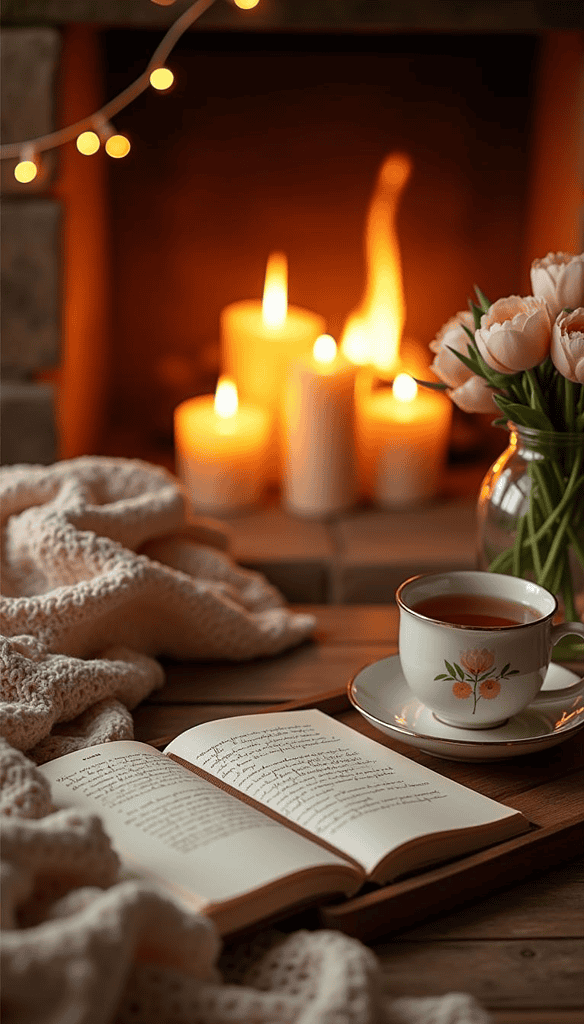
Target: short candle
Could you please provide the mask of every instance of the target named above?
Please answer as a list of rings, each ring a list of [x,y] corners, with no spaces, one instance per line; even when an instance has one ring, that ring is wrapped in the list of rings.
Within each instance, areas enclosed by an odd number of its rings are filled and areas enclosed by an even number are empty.
[[[360,442],[365,449],[364,454],[371,468],[373,478],[372,485],[374,499],[384,507],[408,506],[429,499],[437,493],[447,453],[452,412],[452,405],[448,398],[439,392],[420,389],[413,378],[407,374],[398,374],[392,387],[377,388],[361,398],[359,414]]]
[[[263,300],[245,300],[233,303],[224,308],[221,313],[221,358],[224,371],[235,380],[242,401],[266,408],[271,413],[274,430],[274,450],[277,454],[281,446],[281,405],[283,388],[292,360],[310,353],[315,339],[325,331],[325,319],[315,313],[297,306],[289,306],[287,299],[287,259],[283,253],[271,253],[266,271]],[[275,453],[272,459],[276,465],[280,457]]]
[[[215,394],[196,397],[183,402],[175,409],[174,424],[177,472],[184,484],[189,501],[194,509],[215,514],[226,514],[256,503],[260,498],[266,483],[266,463],[270,434],[270,417],[265,410],[246,403],[239,403],[236,386],[229,378],[221,377]]]

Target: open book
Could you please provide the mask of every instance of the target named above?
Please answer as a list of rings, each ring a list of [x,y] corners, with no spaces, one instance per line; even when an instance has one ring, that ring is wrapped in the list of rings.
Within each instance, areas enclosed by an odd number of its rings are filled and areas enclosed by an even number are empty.
[[[518,812],[435,773],[314,709],[244,716],[201,724],[176,737],[162,752],[137,741],[116,741],[72,752],[42,766],[57,807],[75,806],[99,813],[128,874],[157,879],[191,905],[212,917],[224,934],[310,903],[355,894],[367,880],[382,884],[427,865],[450,859],[511,837],[530,828],[526,819]]]

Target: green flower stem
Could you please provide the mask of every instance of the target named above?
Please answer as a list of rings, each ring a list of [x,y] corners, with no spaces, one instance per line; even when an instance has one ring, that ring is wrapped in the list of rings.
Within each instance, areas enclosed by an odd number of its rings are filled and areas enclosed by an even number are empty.
[[[489,565],[487,569],[491,572],[502,573],[506,573],[511,570],[513,558],[514,545],[495,557]]]
[[[581,565],[584,567],[584,545],[575,531],[572,523],[568,523],[568,533],[569,539],[576,553]],[[564,480],[559,467],[556,462],[553,461],[552,468],[556,476],[560,491],[564,484]],[[577,457],[581,458],[581,454],[579,452]],[[584,396],[584,387],[582,390]],[[546,493],[546,497],[550,497]]]
[[[575,603],[574,588],[569,556],[569,544],[572,543],[583,566],[584,549],[571,523],[572,516],[578,496],[578,487],[573,490],[571,503],[566,509],[560,529],[554,539],[541,576],[536,576],[537,581],[548,588],[554,594],[561,593],[564,604],[564,613],[567,620],[578,619]],[[564,478],[557,462],[553,461],[550,468],[555,476],[560,492],[564,482]],[[562,545],[562,557],[557,556],[556,570],[552,577],[547,575],[553,568],[554,551],[559,552]],[[571,480],[581,460],[581,456],[579,452],[572,468]],[[546,493],[548,500],[550,496]]]
[[[577,491],[584,481],[584,476],[578,477],[582,457],[580,451],[576,456],[566,488],[561,498],[555,505],[549,491],[550,480],[546,478],[543,467],[534,463],[531,467],[532,478],[537,487],[532,489],[527,514],[519,520],[515,541],[512,547],[496,556],[489,566],[489,570],[495,572],[511,571],[513,575],[521,576],[524,562],[524,553],[531,553],[536,580],[556,593],[564,577],[563,589],[567,603],[573,603],[573,597],[567,550],[563,559],[559,558],[560,548],[567,548],[567,538],[572,542],[583,565],[584,548],[578,538],[570,522]],[[542,568],[538,544],[559,520],[560,521],[545,562]],[[541,525],[535,530],[535,509],[537,495],[541,502],[540,508],[546,517]],[[562,487],[564,482],[559,466],[553,460],[552,467]],[[556,580],[545,583],[555,564],[556,568],[557,587],[551,586]]]
[[[547,582],[548,576],[553,568],[561,546],[565,543],[565,536],[571,512],[571,508],[567,508],[558,527],[551,545],[543,568],[541,577],[539,580],[542,586],[547,586]]]
[[[531,552],[536,579],[539,579],[542,571],[542,566],[538,544],[535,538],[535,502],[530,498],[527,513],[527,523],[529,539],[531,547]],[[532,477],[532,495],[534,488],[534,482]]]
[[[548,486],[548,480],[542,466],[537,463],[532,463],[530,468],[534,482],[537,488],[538,493],[544,506],[542,510],[546,516],[552,515],[556,504],[551,497]]]
[[[575,479],[575,473],[579,468],[579,458],[574,464],[571,476],[566,487],[564,494],[556,507],[539,528],[534,535],[533,539],[537,541],[541,540],[559,518],[563,514],[573,497],[574,493],[577,489],[584,481],[584,476]],[[523,546],[527,546],[530,541],[525,541]]]
[[[522,405],[531,406],[531,389],[529,379],[525,373],[519,376],[518,381],[519,400]]]
[[[565,549],[562,553],[562,557],[558,558],[554,575],[550,580],[547,589],[555,595],[561,590],[570,594],[573,602],[573,587],[570,570],[568,555]]]
[[[564,603],[564,615],[566,621],[579,621],[579,615],[575,603],[575,598],[573,584],[569,564],[566,564],[563,580],[559,587],[553,593],[561,591]]]
[[[583,568],[584,568],[584,546],[581,542],[579,537],[578,537],[571,524],[569,524],[567,529],[569,540]]]
[[[572,382],[565,378],[564,379],[564,406],[566,427],[567,431],[573,432],[575,429],[575,393],[573,390]]]
[[[571,500],[574,494],[584,481],[584,476],[578,477],[582,460],[582,451],[578,451],[575,457],[567,483],[563,494],[555,508],[546,520],[540,530],[545,532],[560,515]],[[551,460],[553,469],[560,484],[560,491],[564,483],[560,469],[555,460]]]
[[[523,538],[525,531],[526,521],[526,517],[524,516],[519,520],[516,538],[513,546],[512,557],[512,574],[515,576],[521,576],[522,561],[521,554],[522,554]]]
[[[546,404],[542,393],[537,375],[534,369],[529,369],[525,371],[525,377],[529,383],[531,391],[531,400],[527,404],[541,412],[547,415]]]

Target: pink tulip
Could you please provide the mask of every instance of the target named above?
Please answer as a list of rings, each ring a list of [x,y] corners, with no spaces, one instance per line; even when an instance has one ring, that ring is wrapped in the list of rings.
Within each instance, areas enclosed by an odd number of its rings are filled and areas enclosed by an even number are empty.
[[[552,361],[560,373],[568,379],[576,383],[584,384],[584,307],[579,307],[568,313],[560,313],[552,329],[551,352]]]
[[[511,296],[497,300],[481,318],[481,325],[474,335],[480,353],[487,364],[493,369],[502,374],[514,374],[531,368],[542,362],[549,352],[551,332],[551,324],[546,303],[543,298]]]
[[[487,384],[483,378],[476,375],[472,375],[460,386],[447,392],[452,401],[463,411],[469,413],[485,413],[500,412],[493,399],[493,391]]]
[[[548,253],[546,257],[533,261],[530,272],[532,288],[534,296],[543,298],[547,302],[552,323],[561,311],[566,308],[573,309],[584,305],[584,253],[577,255],[560,252],[558,253]]]
[[[474,320],[472,314],[468,311],[461,311],[447,321],[430,344],[430,350],[436,354],[431,368],[436,375],[450,387],[455,389],[466,382],[473,374],[463,363],[453,352],[449,351],[450,347],[467,356],[470,340],[462,326],[466,326],[474,335]]]

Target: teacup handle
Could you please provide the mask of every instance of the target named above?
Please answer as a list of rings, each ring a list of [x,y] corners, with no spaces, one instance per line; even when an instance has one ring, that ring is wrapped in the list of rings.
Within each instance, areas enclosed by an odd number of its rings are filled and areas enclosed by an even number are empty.
[[[584,623],[580,622],[563,622],[552,627],[551,636],[551,642],[553,647],[563,637],[570,634],[575,634],[584,638]]]
[[[584,677],[574,681],[566,686],[547,690],[543,690],[538,693],[535,699],[535,702],[553,699],[563,695],[568,695],[579,691],[584,688]],[[584,624],[576,622],[564,622],[552,627],[551,636],[552,647],[563,637],[567,635],[574,634],[584,638]]]

